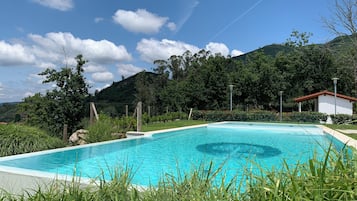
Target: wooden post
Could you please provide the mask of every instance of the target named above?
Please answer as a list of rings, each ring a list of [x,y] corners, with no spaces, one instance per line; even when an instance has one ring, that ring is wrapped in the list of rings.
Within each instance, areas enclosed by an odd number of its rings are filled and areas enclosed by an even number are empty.
[[[98,116],[94,102],[90,102],[90,125],[94,124],[95,120],[97,121],[99,120],[99,116]]]
[[[188,120],[190,120],[192,115],[193,108],[190,108],[189,117],[188,115]]]
[[[68,141],[68,124],[64,124],[63,131],[63,140],[66,144]]]
[[[128,117],[128,105],[125,106],[126,117]]]
[[[142,101],[138,102],[136,111],[137,113],[137,132],[140,132],[142,128],[142,102],[140,102]]]
[[[152,107],[148,106],[148,117],[150,117],[151,113],[151,108]]]

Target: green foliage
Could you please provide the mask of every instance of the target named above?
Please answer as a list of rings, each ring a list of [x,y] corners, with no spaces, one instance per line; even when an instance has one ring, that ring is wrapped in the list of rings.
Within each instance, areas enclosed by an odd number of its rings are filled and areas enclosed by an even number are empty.
[[[298,122],[307,123],[320,123],[320,121],[326,121],[327,119],[327,115],[322,113],[314,112],[293,112],[291,113],[285,113],[284,116],[284,121]]]
[[[17,154],[32,152],[63,147],[64,143],[58,138],[49,136],[48,134],[41,130],[33,127],[23,125],[13,124],[9,124],[7,125],[0,125],[0,156],[14,155]]]
[[[162,122],[172,121],[186,119],[188,118],[186,113],[180,112],[167,112],[169,113],[165,113],[161,115],[150,116],[150,118],[147,113],[144,113],[143,116],[143,122],[147,124],[149,123]]]
[[[180,127],[197,125],[201,124],[205,124],[208,122],[201,120],[177,120],[177,121],[159,122],[154,122],[149,124],[143,125],[142,130],[143,131],[145,132],[149,131],[153,131],[167,129],[176,128]]]
[[[55,135],[61,135],[64,123],[68,125],[68,131],[71,132],[77,129],[78,125],[83,117],[86,106],[85,102],[88,95],[88,86],[85,82],[83,66],[86,62],[81,55],[76,56],[77,66],[73,69],[68,67],[62,68],[60,72],[53,69],[47,69],[43,72],[38,74],[47,77],[42,83],[50,83],[55,82],[56,88],[51,91],[47,91],[46,95],[37,94],[31,97],[25,98],[24,102],[19,105],[19,109],[28,116],[27,120],[30,125],[35,125],[48,130]]]
[[[17,111],[16,107],[18,103],[2,103],[4,104],[0,104],[0,122],[11,122],[19,120],[19,117],[21,120],[21,116],[17,113]]]
[[[278,117],[276,113],[267,111],[254,111],[250,112],[234,111],[195,111],[197,110],[193,111],[192,118],[196,120],[215,121],[213,122],[220,121],[274,121],[278,120]]]
[[[112,118],[106,115],[100,113],[100,117],[98,121],[97,121],[92,125],[88,126],[87,130],[89,131],[88,139],[87,140],[92,143],[95,142],[99,142],[103,141],[112,140],[116,138],[111,134],[115,133],[124,133],[130,129],[134,129],[134,126],[136,126],[136,121],[133,117]]]
[[[336,124],[344,124],[353,123],[357,120],[357,116],[353,115],[341,114],[337,114],[335,115],[331,115],[331,118],[335,125]]]
[[[149,105],[152,109],[152,114],[161,114],[165,112],[167,107],[169,111],[187,111],[191,108],[202,110],[223,110],[229,108],[229,89],[228,85],[233,84],[233,108],[249,108],[275,111],[279,110],[279,91],[284,91],[283,102],[283,111],[293,111],[297,109],[297,105],[293,99],[297,97],[324,90],[333,90],[332,77],[339,77],[338,89],[339,93],[352,96],[356,94],[354,83],[354,61],[350,57],[351,45],[347,43],[348,39],[342,37],[325,44],[314,44],[308,45],[309,33],[301,33],[294,31],[287,45],[271,45],[238,57],[230,58],[218,54],[214,55],[207,51],[202,50],[197,53],[186,52],[181,55],[173,55],[165,60],[159,60],[155,61],[154,73],[143,72],[116,83],[98,93],[94,99],[100,111],[105,111],[108,115],[119,116],[125,113],[125,105],[129,105],[129,111],[133,111],[138,100],[142,101],[145,109]],[[313,111],[310,103],[303,105],[305,111]]]
[[[202,111],[193,110],[192,118],[197,120],[214,121],[214,122],[219,121],[261,121],[265,122],[274,121],[279,121],[279,114],[274,112],[266,111],[259,111],[259,110],[248,112],[234,110],[232,111]],[[314,112],[294,112],[290,113],[283,113],[283,122],[291,122],[312,123],[318,123],[321,121],[326,121],[327,115],[322,113]]]
[[[243,200],[328,200],[357,200],[357,191],[356,187],[357,181],[357,158],[356,153],[352,153],[344,149],[340,154],[336,152],[330,147],[326,152],[324,160],[318,160],[315,158],[310,159],[306,164],[298,164],[294,167],[293,167],[284,162],[284,168],[281,170],[262,171],[261,175],[265,175],[267,176],[250,175],[250,179],[248,187],[246,191],[242,196]]]

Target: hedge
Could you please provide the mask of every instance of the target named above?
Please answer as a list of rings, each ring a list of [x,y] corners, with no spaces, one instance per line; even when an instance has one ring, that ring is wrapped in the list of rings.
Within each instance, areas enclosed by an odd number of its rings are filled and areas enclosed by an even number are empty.
[[[279,113],[270,111],[254,111],[250,112],[236,111],[218,111],[204,110],[206,111],[201,110],[197,111],[193,111],[192,119],[196,120],[215,121],[213,122],[224,121],[257,121],[270,122],[279,121]],[[320,123],[320,121],[326,121],[327,115],[322,113],[314,112],[294,112],[290,113],[283,113],[283,122],[292,122],[313,123]]]

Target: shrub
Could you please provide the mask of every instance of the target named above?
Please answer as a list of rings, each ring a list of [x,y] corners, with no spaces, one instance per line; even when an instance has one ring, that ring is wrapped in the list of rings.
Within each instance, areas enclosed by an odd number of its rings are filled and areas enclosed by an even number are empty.
[[[131,117],[113,118],[103,114],[101,114],[99,120],[95,123],[92,125],[88,126],[87,130],[89,131],[88,139],[87,140],[92,143],[95,142],[99,142],[103,141],[112,140],[116,138],[112,136],[112,133],[124,133],[129,130],[134,128],[136,126],[136,122],[134,118]]]
[[[279,113],[268,111],[263,111],[259,110],[257,111],[246,112],[242,111],[193,111],[192,118],[196,120],[217,121],[266,121],[264,122],[279,121]],[[283,121],[299,122],[318,123],[322,120],[324,121],[327,119],[327,115],[322,113],[314,112],[302,112],[300,113],[296,112],[291,113],[283,113]]]
[[[326,121],[327,119],[327,115],[323,113],[315,112],[294,112],[290,113],[286,113],[285,117],[287,117],[284,120],[295,122],[314,123],[320,123],[320,121]]]
[[[277,119],[277,114],[273,112],[267,111],[255,111],[251,112],[235,111],[193,111],[192,118],[196,120],[217,121],[276,121]]]
[[[337,114],[335,115],[331,115],[332,120],[334,123],[335,124],[343,124],[352,122],[352,121],[357,119],[353,119],[353,116],[352,115],[342,114]]]
[[[0,125],[0,156],[5,156],[18,154],[38,151],[56,148],[64,147],[63,141],[58,138],[50,136],[44,131],[37,128],[23,125],[15,124],[9,124],[7,125]]]

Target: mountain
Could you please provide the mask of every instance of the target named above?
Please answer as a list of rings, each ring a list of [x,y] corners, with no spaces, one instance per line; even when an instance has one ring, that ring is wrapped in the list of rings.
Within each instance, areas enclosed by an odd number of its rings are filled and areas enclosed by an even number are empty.
[[[136,83],[137,79],[149,79],[147,78],[155,79],[156,73],[141,71],[143,72],[138,73],[119,82],[115,82],[110,86],[96,93],[92,101],[94,101],[97,108],[98,112],[102,111],[108,114],[114,115],[121,114],[125,114],[125,109],[127,105],[130,112],[134,111],[136,100],[137,88]]]
[[[280,52],[288,52],[293,50],[293,48],[285,45],[277,44],[271,44],[273,45],[268,45],[250,52],[244,54],[239,56],[233,57],[231,58],[235,60],[245,61],[245,60],[248,56],[253,54],[256,52],[262,51],[265,55],[269,56],[274,57]]]

